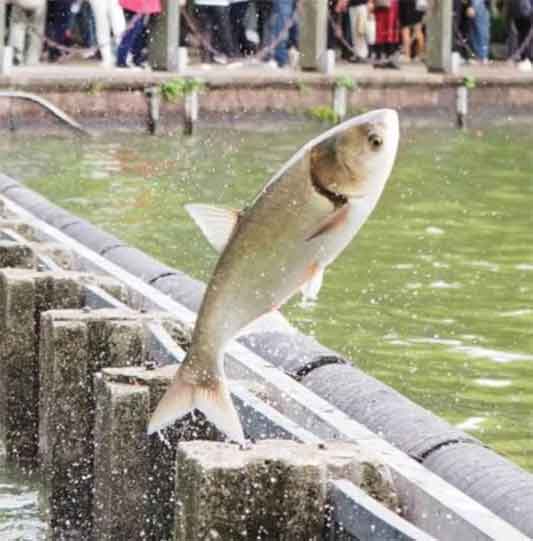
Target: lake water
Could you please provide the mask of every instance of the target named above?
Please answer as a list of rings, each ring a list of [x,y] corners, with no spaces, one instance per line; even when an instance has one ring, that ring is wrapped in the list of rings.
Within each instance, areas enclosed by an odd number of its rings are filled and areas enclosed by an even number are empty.
[[[462,133],[445,129],[411,129],[404,131],[396,167],[377,209],[347,251],[328,269],[318,303],[305,308],[296,300],[282,310],[291,322],[355,361],[360,367],[444,418],[470,432],[528,470],[533,471],[533,131],[505,127]],[[319,125],[279,123],[252,130],[204,126],[194,138],[141,136],[120,134],[89,140],[54,137],[3,136],[0,140],[0,170],[26,183],[59,204],[170,264],[206,281],[217,257],[182,208],[186,202],[205,202],[241,208],[299,146],[325,128]],[[5,470],[0,469],[0,537],[4,540],[5,522],[18,513],[18,500],[14,496],[12,509],[3,510],[14,486]],[[23,504],[20,517],[30,521]],[[31,496],[21,485],[17,490]]]

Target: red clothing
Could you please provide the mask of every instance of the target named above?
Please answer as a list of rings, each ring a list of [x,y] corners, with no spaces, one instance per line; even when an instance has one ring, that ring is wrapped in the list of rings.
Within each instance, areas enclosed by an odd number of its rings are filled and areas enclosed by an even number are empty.
[[[120,5],[124,8],[132,12],[146,14],[155,14],[161,12],[161,5],[160,0],[119,0]]]
[[[398,44],[400,40],[399,9],[399,0],[391,0],[390,8],[378,8],[375,10],[376,30],[376,37],[375,41],[376,45],[387,44]]]

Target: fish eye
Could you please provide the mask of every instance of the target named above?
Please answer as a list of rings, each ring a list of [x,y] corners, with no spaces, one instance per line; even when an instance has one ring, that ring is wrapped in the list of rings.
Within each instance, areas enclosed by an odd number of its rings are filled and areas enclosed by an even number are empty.
[[[368,141],[372,149],[375,150],[379,149],[382,146],[383,142],[383,138],[379,135],[375,133],[370,133],[368,136]]]

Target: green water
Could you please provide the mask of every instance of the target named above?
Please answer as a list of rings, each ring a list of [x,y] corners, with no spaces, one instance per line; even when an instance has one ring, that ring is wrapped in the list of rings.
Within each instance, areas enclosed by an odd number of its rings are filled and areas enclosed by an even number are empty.
[[[405,130],[396,166],[380,204],[350,247],[327,272],[318,303],[304,308],[296,300],[282,310],[291,322],[327,345],[354,359],[362,368],[447,420],[466,429],[521,466],[533,471],[533,152],[532,130],[505,127],[464,134],[444,129]],[[252,131],[215,127],[203,129],[192,139],[116,135],[90,141],[61,138],[3,137],[0,141],[0,170],[17,178],[56,202],[169,264],[207,281],[216,257],[183,210],[186,202],[204,202],[239,207],[249,201],[260,187],[301,144],[324,128],[316,125],[279,124]]]

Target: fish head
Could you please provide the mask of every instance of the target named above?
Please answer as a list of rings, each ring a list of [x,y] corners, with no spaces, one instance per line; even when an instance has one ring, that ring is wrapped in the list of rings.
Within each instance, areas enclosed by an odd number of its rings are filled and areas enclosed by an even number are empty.
[[[353,200],[369,197],[379,197],[390,174],[395,160],[399,141],[399,127],[398,114],[393,109],[380,109],[351,119],[330,131],[323,140],[319,141],[311,150],[311,173],[316,183],[326,190]]]

